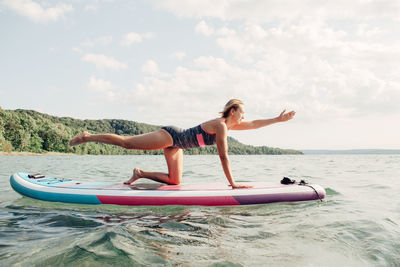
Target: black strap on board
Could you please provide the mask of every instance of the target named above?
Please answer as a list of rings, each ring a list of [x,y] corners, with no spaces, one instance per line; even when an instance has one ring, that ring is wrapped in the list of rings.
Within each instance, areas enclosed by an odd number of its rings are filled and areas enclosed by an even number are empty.
[[[280,181],[282,185],[283,184],[286,184],[284,185],[290,184],[294,184],[296,181],[293,179],[287,178],[289,177],[285,177]]]
[[[38,173],[36,174],[28,174],[28,177],[32,179],[36,179],[45,178],[45,175],[43,175]]]
[[[301,186],[306,186],[312,188],[314,190],[318,197],[321,202],[323,202],[323,201],[316,189],[312,186],[308,184],[309,183],[304,180],[302,180],[297,184]],[[280,181],[281,183],[286,185],[291,184],[295,184],[296,182],[296,180],[286,177],[285,177]]]

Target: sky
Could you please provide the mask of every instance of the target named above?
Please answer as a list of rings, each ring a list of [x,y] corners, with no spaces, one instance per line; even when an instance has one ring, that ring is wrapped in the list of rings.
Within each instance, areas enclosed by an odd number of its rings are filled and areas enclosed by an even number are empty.
[[[0,0],[0,107],[4,109],[31,109],[57,116],[66,116],[81,119],[123,119],[158,125],[174,125],[187,128],[217,117],[227,101],[232,98],[241,99],[245,104],[245,120],[275,118],[285,109],[297,111],[293,120],[250,131],[230,131],[229,135],[246,144],[296,149],[400,149],[400,0],[307,0],[303,1],[287,0],[163,0],[136,1],[121,0]]]

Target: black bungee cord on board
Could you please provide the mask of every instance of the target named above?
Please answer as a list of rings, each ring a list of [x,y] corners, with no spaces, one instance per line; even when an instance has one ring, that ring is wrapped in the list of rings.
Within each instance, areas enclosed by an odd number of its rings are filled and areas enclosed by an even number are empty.
[[[308,184],[305,180],[302,180],[298,183],[297,184],[301,186],[305,186],[309,187],[313,189],[317,195],[320,201],[323,202],[323,201],[316,189],[312,186]],[[280,181],[281,183],[286,185],[291,184],[295,184],[296,182],[296,180],[288,178],[289,177],[285,177]]]

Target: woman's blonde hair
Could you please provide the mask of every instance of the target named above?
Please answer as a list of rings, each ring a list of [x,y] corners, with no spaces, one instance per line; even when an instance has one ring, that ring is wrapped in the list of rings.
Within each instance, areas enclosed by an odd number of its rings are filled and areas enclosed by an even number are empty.
[[[224,111],[222,111],[218,113],[222,114],[222,118],[226,118],[228,117],[230,112],[232,108],[236,111],[239,107],[239,105],[243,105],[243,102],[241,100],[235,99],[230,99],[226,104],[223,110]]]

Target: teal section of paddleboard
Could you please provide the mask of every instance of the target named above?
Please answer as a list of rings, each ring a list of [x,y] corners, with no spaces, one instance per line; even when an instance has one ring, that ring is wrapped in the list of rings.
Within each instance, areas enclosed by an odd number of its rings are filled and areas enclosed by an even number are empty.
[[[93,204],[102,204],[95,195],[72,194],[60,193],[48,192],[38,191],[25,187],[21,185],[15,181],[14,175],[11,175],[10,179],[10,183],[14,190],[18,192],[23,195],[33,198],[47,201],[64,202],[70,203]],[[68,182],[65,180],[59,181],[63,179],[51,178],[47,178],[49,184],[46,186],[53,187],[58,183],[58,185]],[[33,181],[28,181],[39,185],[44,185],[36,179]],[[21,173],[17,173],[22,176],[25,180],[25,175],[29,179],[27,174]],[[69,183],[73,180],[68,180]],[[53,180],[60,180],[57,182]]]

